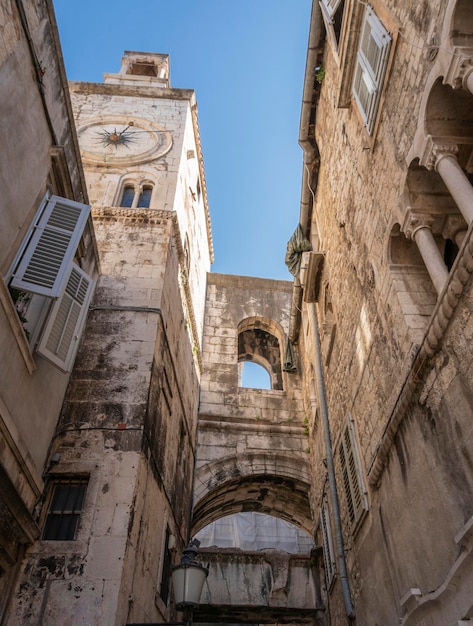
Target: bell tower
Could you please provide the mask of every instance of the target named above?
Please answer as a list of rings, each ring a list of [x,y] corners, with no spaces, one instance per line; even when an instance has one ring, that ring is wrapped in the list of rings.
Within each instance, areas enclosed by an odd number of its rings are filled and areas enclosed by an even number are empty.
[[[71,83],[70,90],[90,201],[101,271],[55,437],[51,446],[52,463],[49,475],[51,486],[64,478],[81,480],[81,502],[76,534],[66,543],[48,536],[48,543],[30,552],[24,580],[38,591],[26,608],[40,620],[45,590],[37,586],[44,556],[69,570],[48,583],[47,609],[69,624],[161,622],[176,619],[169,597],[169,580],[171,564],[177,562],[188,538],[191,511],[204,314],[206,277],[213,259],[212,240],[194,91],[169,87],[169,55],[126,51],[118,74],[106,74],[104,84]]]
[[[166,88],[170,88],[170,70],[169,55],[165,54],[153,53],[132,52],[126,51],[118,74],[107,73],[103,75],[105,84],[128,84]]]

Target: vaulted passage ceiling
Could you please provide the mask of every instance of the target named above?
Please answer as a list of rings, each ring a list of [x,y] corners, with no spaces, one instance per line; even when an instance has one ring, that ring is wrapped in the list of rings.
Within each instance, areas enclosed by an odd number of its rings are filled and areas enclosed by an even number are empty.
[[[299,480],[266,474],[235,478],[225,481],[206,495],[196,506],[194,511],[193,528],[194,533],[213,521],[227,515],[243,511],[254,511],[275,516],[292,523],[310,533],[313,529],[308,493],[310,485]]]

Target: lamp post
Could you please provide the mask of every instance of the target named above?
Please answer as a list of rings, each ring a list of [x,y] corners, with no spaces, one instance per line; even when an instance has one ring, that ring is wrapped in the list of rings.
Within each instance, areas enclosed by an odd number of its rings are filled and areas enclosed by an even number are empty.
[[[198,562],[196,558],[200,544],[199,540],[193,538],[183,552],[180,564],[172,568],[171,576],[176,609],[187,612],[189,617],[186,621],[174,622],[152,623],[130,623],[126,626],[189,626],[192,622],[192,611],[199,603],[203,585],[209,573],[208,569]]]
[[[189,543],[183,553],[180,565],[174,567],[171,574],[174,596],[177,610],[191,610],[198,606],[203,586],[208,574],[208,569],[198,562],[196,559],[200,543],[197,539],[193,539]]]

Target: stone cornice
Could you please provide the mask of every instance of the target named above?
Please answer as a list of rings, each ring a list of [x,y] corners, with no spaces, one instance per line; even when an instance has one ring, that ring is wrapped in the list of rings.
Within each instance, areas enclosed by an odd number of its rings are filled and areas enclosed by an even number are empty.
[[[197,104],[194,104],[191,108],[192,119],[197,151],[199,170],[202,188],[202,194],[206,219],[206,226],[209,249],[211,263],[214,263],[214,253],[213,242],[210,213],[208,203],[208,197],[204,166],[203,155],[201,143],[197,111]]]
[[[70,92],[85,95],[97,94],[114,96],[113,95],[144,98],[182,100],[192,101],[195,92],[191,89],[168,88],[137,85],[132,85],[96,83],[73,81],[68,83]]]
[[[93,206],[91,211],[94,219],[119,218],[127,218],[134,222],[145,221],[148,223],[160,223],[163,219],[166,220],[172,219],[175,214],[173,211],[158,209],[132,208],[105,206]]]

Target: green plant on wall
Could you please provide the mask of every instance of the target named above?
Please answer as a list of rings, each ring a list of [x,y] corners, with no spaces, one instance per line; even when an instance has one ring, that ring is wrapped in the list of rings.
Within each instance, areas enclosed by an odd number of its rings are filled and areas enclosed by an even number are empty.
[[[315,69],[315,77],[316,81],[320,84],[322,83],[325,77],[325,68],[322,64],[321,66],[317,66]]]

